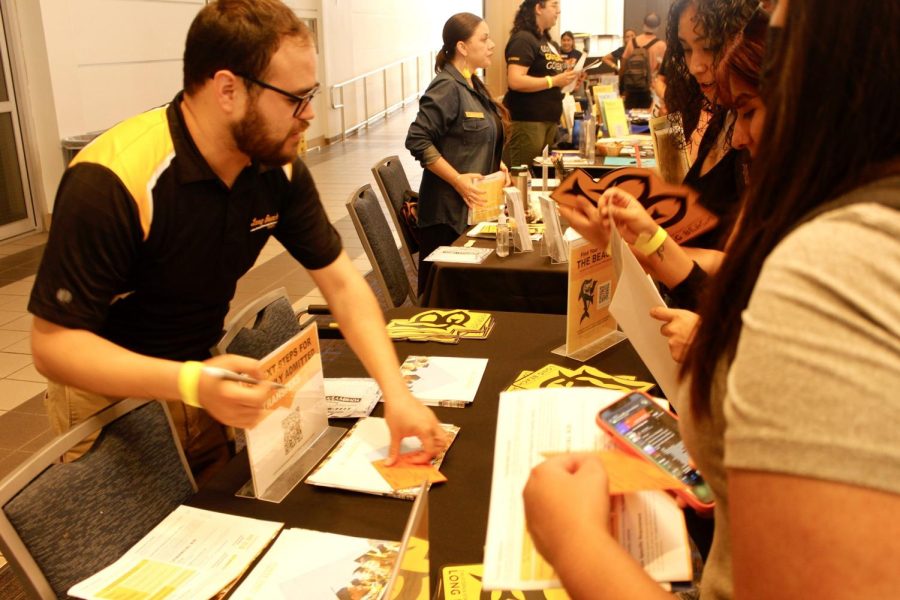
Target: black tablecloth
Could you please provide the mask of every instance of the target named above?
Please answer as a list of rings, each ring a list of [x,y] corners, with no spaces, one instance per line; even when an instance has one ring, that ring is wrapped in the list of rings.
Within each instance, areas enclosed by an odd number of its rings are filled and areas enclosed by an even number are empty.
[[[551,350],[564,342],[565,319],[561,316],[495,312],[496,326],[487,340],[463,340],[457,345],[401,342],[394,344],[401,361],[409,354],[490,358],[474,403],[466,408],[434,408],[441,422],[457,424],[462,429],[440,468],[450,481],[433,487],[430,494],[430,572],[432,594],[439,580],[441,567],[450,564],[482,563],[486,535],[498,401],[500,392],[511,384],[520,371],[536,369],[550,363],[576,368],[581,363],[552,354]],[[280,504],[234,497],[234,492],[250,478],[246,454],[240,454],[189,502],[196,507],[252,517],[286,522],[286,527],[299,527],[348,535],[381,539],[400,539],[411,505],[409,501],[317,487],[302,483]],[[632,374],[645,381],[653,379],[628,342],[622,342],[587,363],[610,373]],[[326,377],[365,376],[365,371],[349,350],[324,366]],[[419,311],[415,307],[390,311],[386,318],[407,317]],[[373,415],[383,416],[380,405]],[[584,415],[593,421],[594,415]]]
[[[534,242],[534,251],[525,253],[511,253],[502,259],[493,253],[480,264],[434,263],[423,291],[422,305],[434,308],[466,308],[470,309],[555,314],[566,314],[568,264],[552,264],[549,256],[541,256],[539,242]],[[475,245],[485,247],[495,247],[495,241],[478,239]],[[453,245],[461,245],[470,239],[463,235]]]

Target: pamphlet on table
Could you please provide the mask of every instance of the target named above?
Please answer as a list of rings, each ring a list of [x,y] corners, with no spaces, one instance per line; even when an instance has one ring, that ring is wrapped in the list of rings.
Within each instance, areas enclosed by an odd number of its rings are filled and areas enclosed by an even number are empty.
[[[482,600],[486,598],[493,598],[514,599],[525,598],[529,600],[570,600],[569,595],[563,589],[549,589],[529,592],[527,596],[520,590],[505,590],[491,593],[483,592],[482,583],[484,566],[479,564],[471,565],[452,565],[443,567],[441,574],[441,580],[437,598],[441,600]]]
[[[448,246],[440,246],[427,256],[424,260],[428,262],[440,262],[470,264],[481,264],[494,250],[490,248],[476,247]]]
[[[87,600],[108,600],[114,598],[165,598],[169,600],[199,600],[212,598],[228,590],[281,530],[283,524],[203,510],[180,505],[119,559],[103,570],[69,589],[68,595]]]
[[[418,486],[397,490],[380,474],[373,462],[386,459],[388,455],[390,443],[390,434],[386,421],[382,418],[368,417],[359,420],[331,452],[306,479],[307,484],[344,489],[359,492],[408,499],[413,499],[417,493]],[[422,451],[422,444],[415,436],[402,439],[400,454],[408,454]],[[459,431],[459,427],[442,423],[442,427],[448,434],[451,444]],[[447,450],[431,460],[431,465],[439,469]]]
[[[488,358],[472,358],[410,355],[404,360],[400,367],[401,375],[414,396],[430,406],[456,407],[464,407],[473,402],[488,362]]]
[[[510,589],[533,590],[562,587],[551,566],[538,553],[526,529],[522,492],[531,470],[549,454],[568,452],[597,452],[614,450],[614,443],[595,425],[595,414],[621,397],[621,392],[591,388],[501,392],[498,413],[491,495],[486,542],[483,585],[486,590]],[[614,534],[626,550],[641,563],[649,575],[659,582],[690,581],[692,577],[691,556],[684,516],[674,499],[665,492],[654,490],[611,496],[611,514]]]
[[[324,383],[325,397],[329,418],[356,418],[369,416],[381,397],[380,388],[375,380],[371,378],[325,378]]]
[[[490,313],[457,309],[431,309],[416,314],[407,319],[392,319],[387,325],[387,330],[390,337],[395,340],[406,339],[413,341],[435,341],[445,343],[457,343],[461,339],[486,339],[492,330],[495,322],[494,318]]]
[[[368,597],[377,598],[387,583],[399,550],[399,542],[354,537],[297,528],[284,530],[272,546],[232,596],[232,600],[281,599],[305,598],[311,600],[332,600],[336,598]],[[353,594],[376,594],[371,596]]]
[[[638,381],[634,375],[611,375],[591,366],[583,365],[575,369],[571,369],[555,364],[549,364],[541,368],[533,371],[528,370],[522,371],[507,391],[531,389],[580,387],[595,387],[614,390],[624,393],[632,391],[648,391],[655,385],[651,382]]]

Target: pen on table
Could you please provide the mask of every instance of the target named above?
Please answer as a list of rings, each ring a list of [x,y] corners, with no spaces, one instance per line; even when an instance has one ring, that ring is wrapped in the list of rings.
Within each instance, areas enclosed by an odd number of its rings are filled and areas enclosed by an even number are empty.
[[[284,389],[284,385],[276,382],[265,380],[259,380],[252,377],[222,368],[207,365],[202,367],[202,372],[208,375],[219,379],[256,385],[268,385],[276,389]]]

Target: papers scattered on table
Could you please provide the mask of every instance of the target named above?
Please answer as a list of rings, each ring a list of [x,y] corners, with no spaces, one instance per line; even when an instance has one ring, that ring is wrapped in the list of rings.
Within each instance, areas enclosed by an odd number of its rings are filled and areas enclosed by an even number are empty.
[[[618,391],[583,388],[503,392],[500,398],[485,556],[483,587],[487,590],[510,589],[533,590],[560,587],[560,582],[550,565],[539,555],[526,529],[522,491],[532,468],[544,460],[545,454],[565,452],[597,452],[613,449],[613,442],[593,422],[598,411],[616,401],[622,395]],[[691,581],[692,567],[687,532],[683,514],[672,497],[661,491],[644,491],[611,497],[612,530],[622,545],[657,582]]]
[[[386,459],[375,460],[371,463],[395,492],[421,485],[424,480],[430,484],[447,482],[447,477],[429,462],[421,463],[424,452],[414,452],[412,453],[399,455],[396,462],[389,467],[386,463]]]
[[[407,319],[392,319],[387,326],[387,330],[390,337],[395,340],[426,341],[434,341],[444,343],[458,343],[460,339],[486,339],[493,328],[495,322],[493,316],[489,313],[456,309],[446,310],[433,309],[418,313]]]
[[[366,539],[302,529],[286,529],[280,536],[233,595],[231,600],[255,600],[261,598],[272,600],[299,598],[318,600],[341,598],[380,598],[379,594],[387,584],[392,567],[398,556],[400,542]]]
[[[111,598],[165,598],[169,600],[195,600],[212,598],[227,590],[241,575],[279,532],[283,524],[180,506],[113,564],[69,589],[69,595],[85,599],[107,600]]]
[[[487,358],[471,358],[428,356],[408,356],[400,366],[401,375],[406,382],[412,394],[427,405],[449,407],[464,407],[473,402],[488,362]]]
[[[638,381],[634,375],[612,375],[590,366],[584,365],[575,369],[571,369],[554,364],[549,364],[534,371],[526,370],[521,372],[507,391],[548,388],[595,387],[619,391],[623,393],[631,391],[648,391],[655,385],[651,382]]]
[[[475,225],[472,229],[467,232],[466,237],[490,239],[496,239],[497,223],[493,222],[482,222]],[[544,224],[540,223],[531,223],[527,225],[530,236],[541,236],[544,232]]]
[[[494,251],[490,248],[474,247],[440,246],[423,260],[430,262],[441,262],[471,264],[480,264]]]
[[[385,419],[374,417],[367,417],[359,420],[306,480],[308,484],[407,499],[413,499],[418,492],[419,485],[395,491],[374,466],[373,461],[387,458],[390,444],[390,433]],[[404,454],[422,450],[421,442],[415,437],[403,438],[400,451]],[[459,430],[458,426],[448,424],[441,425],[449,435],[451,445]],[[439,468],[446,452],[430,461],[435,468]]]
[[[329,418],[355,418],[369,416],[381,397],[380,388],[373,378],[327,378],[324,380],[325,398]]]

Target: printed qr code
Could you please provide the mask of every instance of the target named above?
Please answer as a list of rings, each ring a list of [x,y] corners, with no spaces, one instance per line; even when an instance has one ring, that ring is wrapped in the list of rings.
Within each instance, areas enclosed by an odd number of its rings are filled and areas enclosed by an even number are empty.
[[[302,421],[299,409],[290,413],[282,422],[284,451],[286,455],[291,453],[292,451],[303,439]]]
[[[602,307],[606,306],[610,301],[611,282],[607,280],[607,282],[597,285],[596,293],[597,297],[597,306]]]

